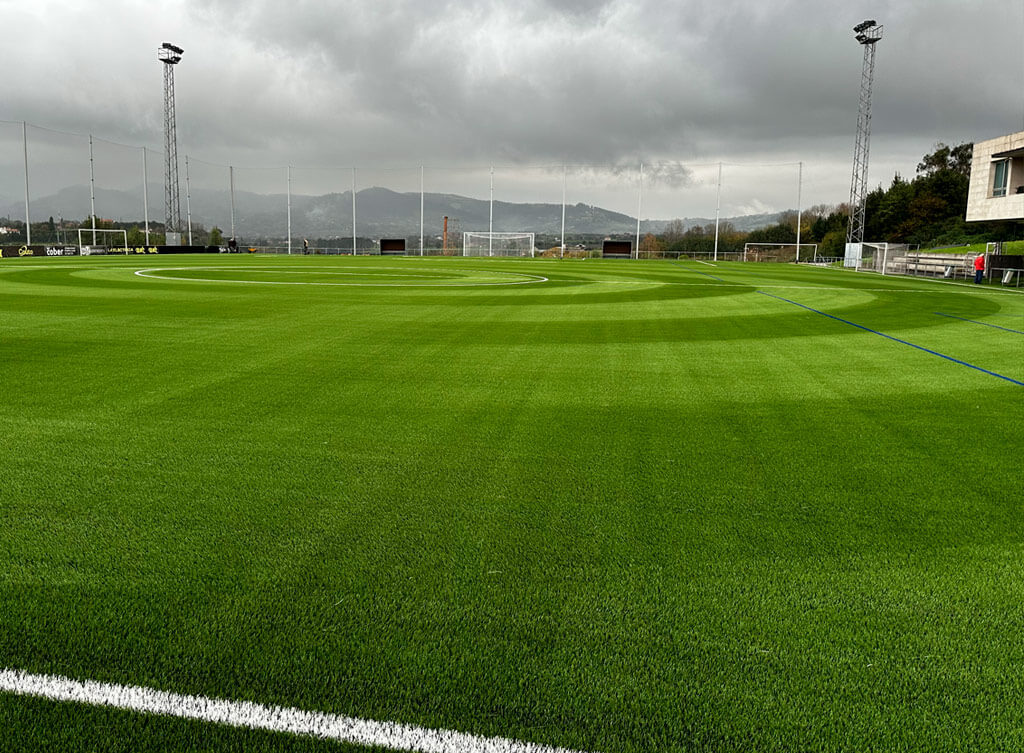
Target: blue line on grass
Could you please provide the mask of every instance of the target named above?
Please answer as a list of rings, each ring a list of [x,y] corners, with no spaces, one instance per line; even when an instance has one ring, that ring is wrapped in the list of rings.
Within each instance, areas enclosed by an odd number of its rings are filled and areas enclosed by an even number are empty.
[[[722,282],[726,282],[724,279],[708,273],[702,272],[698,270],[693,270],[700,274]]]
[[[983,326],[991,327],[1013,333],[1024,334],[1024,332],[984,322],[968,319],[961,317],[940,312],[934,312],[936,315],[948,318],[952,318],[971,323],[979,324]]]
[[[726,282],[724,279],[708,273],[702,272],[696,269],[692,269],[688,266],[686,266],[687,271],[691,271],[711,278],[721,282]]]
[[[960,364],[1020,386],[1024,386],[1024,382],[1012,378],[980,367],[961,360],[892,336],[856,323],[779,296],[761,291],[756,291],[761,294],[799,307],[812,312],[860,329],[925,352],[955,363]]]

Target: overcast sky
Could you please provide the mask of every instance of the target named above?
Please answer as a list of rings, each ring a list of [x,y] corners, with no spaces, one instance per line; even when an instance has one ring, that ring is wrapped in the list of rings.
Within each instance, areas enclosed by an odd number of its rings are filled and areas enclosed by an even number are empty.
[[[567,200],[609,203],[635,214],[637,164],[649,164],[644,216],[714,214],[716,162],[726,161],[723,214],[791,208],[797,205],[797,168],[752,166],[803,161],[802,205],[848,199],[862,56],[851,27],[867,18],[876,19],[886,29],[877,49],[870,165],[870,185],[888,184],[896,171],[912,178],[917,161],[938,142],[974,141],[1024,129],[1024,0],[843,0],[501,0],[436,3],[411,0],[103,0],[0,0],[5,32],[0,58],[0,119],[95,136],[122,144],[162,149],[162,68],[155,51],[166,40],[185,48],[184,61],[175,69],[179,154],[191,156],[196,181],[221,180],[214,165],[358,167],[359,184],[418,190],[420,165],[427,166],[427,190],[460,190],[487,198],[488,170],[459,171],[454,168],[497,166],[495,196],[515,200],[559,201],[561,169],[521,167],[569,164],[614,165],[615,171],[573,169]],[[23,191],[21,126],[0,126],[0,196],[17,200]],[[34,194],[81,175],[80,168],[50,175],[45,152],[62,139],[31,130]],[[352,180],[343,171],[296,171],[297,192],[319,192],[325,179],[345,191]],[[666,198],[685,189],[693,194],[684,210],[669,209]],[[266,171],[270,181],[283,193],[279,171]],[[159,154],[149,172],[160,183]]]

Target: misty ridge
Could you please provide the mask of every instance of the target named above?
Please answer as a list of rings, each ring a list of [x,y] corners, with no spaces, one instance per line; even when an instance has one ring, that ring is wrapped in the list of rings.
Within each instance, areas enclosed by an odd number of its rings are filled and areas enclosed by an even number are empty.
[[[413,237],[420,233],[420,192],[402,193],[374,186],[356,191],[356,224],[359,235],[379,237]],[[352,192],[317,195],[291,195],[292,236],[343,237],[352,233]],[[260,194],[235,190],[235,229],[239,238],[286,238],[288,225],[288,199],[286,194]],[[424,233],[435,235],[442,232],[444,217],[448,216],[451,230],[487,230],[490,219],[490,201],[443,193],[424,193],[423,198]],[[494,230],[500,232],[530,232],[560,235],[562,228],[562,205],[558,203],[517,203],[494,200]],[[565,230],[566,234],[629,235],[636,234],[636,217],[579,202],[565,205]],[[34,222],[49,218],[82,221],[90,215],[89,186],[73,186],[44,197],[31,198],[30,212]],[[228,191],[201,189],[189,193],[192,225],[209,230],[215,226],[228,233],[231,226],[231,200]],[[95,189],[96,217],[126,223],[144,221],[143,194],[141,187],[130,191]],[[743,233],[778,223],[782,212],[721,218]],[[714,223],[714,218],[691,217],[642,221],[642,232],[660,234],[672,219],[681,219],[686,228]],[[164,221],[164,190],[161,184],[148,185],[149,219],[152,224]],[[24,200],[0,199],[0,214],[16,220],[25,217]],[[181,197],[183,221],[186,213],[186,196]]]

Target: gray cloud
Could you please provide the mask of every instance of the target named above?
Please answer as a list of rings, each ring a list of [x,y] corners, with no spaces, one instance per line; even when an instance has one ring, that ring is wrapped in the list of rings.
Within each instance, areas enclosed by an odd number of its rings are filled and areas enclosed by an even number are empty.
[[[125,143],[160,146],[161,71],[154,50],[165,38],[186,48],[177,72],[179,133],[182,150],[214,162],[256,165],[418,165],[600,163],[609,177],[630,175],[641,160],[649,164],[651,185],[682,186],[692,181],[682,164],[713,161],[808,162],[808,176],[822,193],[811,201],[843,200],[854,133],[861,53],[850,28],[865,17],[878,18],[887,31],[878,47],[871,172],[887,183],[896,169],[908,175],[933,142],[981,139],[1019,128],[1024,110],[1018,83],[1024,64],[1017,40],[1024,21],[1021,8],[997,1],[908,0],[899,4],[802,0],[693,0],[671,4],[653,0],[497,0],[432,4],[403,0],[376,3],[249,0],[177,0],[157,9],[133,0],[117,1],[118,30],[69,0],[41,0],[39,12],[29,13],[18,2],[0,0],[0,7],[23,32],[4,54],[19,61],[20,76],[4,78],[0,118],[101,135]],[[782,195],[749,201],[787,201]]]

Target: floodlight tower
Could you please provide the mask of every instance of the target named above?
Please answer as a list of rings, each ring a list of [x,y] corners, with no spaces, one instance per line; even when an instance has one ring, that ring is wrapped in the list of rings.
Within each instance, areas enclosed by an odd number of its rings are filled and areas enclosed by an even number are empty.
[[[174,66],[180,62],[183,54],[183,49],[165,41],[158,50],[158,57],[164,64],[164,123],[165,145],[165,228],[167,232],[181,232],[181,220],[179,190],[179,172],[177,152],[174,82]]]
[[[882,37],[883,28],[873,20],[867,20],[854,27],[855,38],[864,48],[864,54],[859,101],[858,120],[853,166],[850,200],[850,214],[847,237],[847,243],[862,243],[864,234],[867,188],[868,162],[870,139],[871,107],[871,92],[875,62],[875,45]]]

